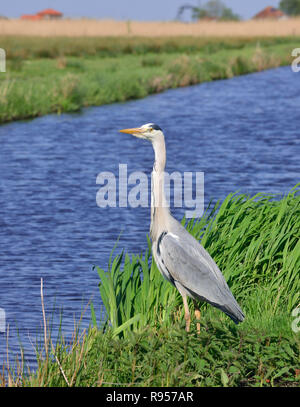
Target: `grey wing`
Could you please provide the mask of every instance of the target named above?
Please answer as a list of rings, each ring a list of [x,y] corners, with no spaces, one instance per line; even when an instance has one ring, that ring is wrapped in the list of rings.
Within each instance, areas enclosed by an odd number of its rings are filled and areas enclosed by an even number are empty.
[[[243,312],[237,303],[228,286],[221,272],[207,251],[183,228],[178,230],[176,234],[170,233],[165,233],[159,243],[157,252],[158,262],[162,264],[164,268],[164,274],[169,275],[169,280],[176,286],[183,286],[189,296],[205,301],[220,309],[233,319],[235,323],[241,322],[244,318]]]

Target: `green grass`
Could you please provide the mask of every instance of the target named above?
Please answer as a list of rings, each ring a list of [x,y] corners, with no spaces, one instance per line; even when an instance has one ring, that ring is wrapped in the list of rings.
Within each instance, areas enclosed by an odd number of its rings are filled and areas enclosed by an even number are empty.
[[[296,37],[255,37],[244,38],[230,37],[222,39],[217,37],[213,38],[207,37],[190,37],[186,36],[176,37],[159,37],[155,38],[139,37],[79,37],[75,38],[65,37],[50,37],[10,36],[2,36],[0,39],[1,47],[5,49],[8,60],[12,60],[16,59],[27,60],[46,58],[53,59],[60,57],[117,57],[127,55],[146,55],[150,53],[159,54],[166,54],[183,53],[192,54],[200,52],[207,55],[215,53],[221,50],[240,50],[252,46],[256,46],[258,42],[264,48],[266,48],[278,45],[293,44],[298,41]]]
[[[259,327],[272,330],[277,318],[280,322],[285,314],[290,318],[291,311],[299,304],[300,272],[300,202],[299,191],[296,187],[285,197],[279,201],[268,195],[259,194],[251,198],[244,195],[230,194],[222,204],[218,203],[199,220],[186,223],[186,229],[201,242],[218,264],[238,301],[242,304],[247,316],[246,321],[243,325],[248,325],[250,330]],[[125,259],[122,263],[123,254],[117,256],[109,263],[108,272],[97,268],[100,279],[100,294],[108,314],[107,319],[114,335],[126,335],[129,322],[132,330],[138,330],[150,325],[155,327],[164,325],[170,326],[179,318],[183,319],[183,315],[178,313],[178,307],[181,302],[180,296],[175,288],[161,277],[154,262],[150,263],[150,241],[146,256],[133,256],[125,255]],[[228,317],[217,310],[218,318],[228,322]],[[205,313],[214,311],[212,307],[204,305]],[[93,323],[97,324],[95,313],[93,313]],[[126,331],[121,333],[124,326]],[[260,318],[257,322],[258,312]]]
[[[19,379],[11,375],[10,384],[53,386],[214,386],[299,386],[299,334],[292,330],[292,310],[299,306],[300,271],[300,198],[299,185],[282,198],[261,194],[253,197],[231,194],[222,202],[209,209],[200,220],[183,221],[187,228],[204,246],[211,254],[223,272],[232,291],[246,314],[246,320],[237,326],[222,312],[206,304],[201,305],[201,334],[196,333],[196,320],[192,321],[191,332],[186,334],[182,300],[174,287],[163,279],[150,257],[150,246],[143,256],[112,255],[106,272],[98,268],[100,294],[106,310],[105,314],[91,305],[91,319],[94,327],[80,337],[77,332],[72,343],[68,345],[62,338],[56,346],[50,347],[51,338],[45,337],[46,358],[39,354],[37,372],[29,374],[19,370]]]
[[[55,354],[59,364],[54,360],[40,361],[38,371],[30,377],[24,377],[19,383],[24,386],[62,387],[67,386],[141,386],[145,387],[156,386],[219,386],[249,386],[253,387],[270,386],[299,386],[299,378],[297,368],[299,368],[299,335],[292,335],[290,330],[283,331],[279,334],[272,331],[250,330],[246,327],[236,327],[218,320],[205,318],[205,323],[199,336],[193,329],[188,335],[181,325],[175,324],[168,328],[162,327],[155,329],[147,327],[139,332],[132,333],[125,338],[113,337],[110,330],[106,333],[93,329],[78,343],[56,347]]]
[[[196,38],[160,39],[135,38],[129,39],[96,38],[86,39],[55,38],[25,38],[3,37],[0,41],[0,46],[7,51],[7,72],[0,74],[0,123],[21,119],[31,118],[47,114],[76,111],[85,106],[100,105],[140,98],[168,89],[254,72],[292,63],[291,50],[300,44],[295,38],[245,39],[200,39]]]

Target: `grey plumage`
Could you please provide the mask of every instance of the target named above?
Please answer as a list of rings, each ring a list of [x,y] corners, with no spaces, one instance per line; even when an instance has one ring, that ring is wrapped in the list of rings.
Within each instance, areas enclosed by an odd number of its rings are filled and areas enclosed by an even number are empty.
[[[163,133],[159,126],[152,124],[147,124],[139,128],[127,129],[122,131],[151,141],[155,154],[155,162],[153,167],[152,178],[151,221],[150,233],[152,241],[152,252],[156,263],[163,276],[178,289],[183,298],[187,331],[189,331],[190,323],[190,314],[186,298],[188,296],[194,299],[207,302],[225,313],[236,323],[243,322],[244,315],[228,286],[220,270],[210,255],[196,239],[170,214],[164,193],[164,172],[166,156],[164,137]]]
[[[221,272],[216,264],[207,251],[178,223],[171,228],[171,232],[164,234],[160,242],[156,257],[166,277],[181,293],[184,289],[187,295],[195,299],[207,302],[223,311],[236,323],[243,321],[244,316],[240,308],[230,290]]]

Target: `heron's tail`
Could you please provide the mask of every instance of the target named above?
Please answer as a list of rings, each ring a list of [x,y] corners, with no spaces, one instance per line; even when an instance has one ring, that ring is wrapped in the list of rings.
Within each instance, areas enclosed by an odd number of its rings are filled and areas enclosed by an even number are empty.
[[[235,324],[237,324],[241,322],[245,319],[245,316],[243,312],[237,302],[234,299],[234,302],[220,306],[221,305],[216,305],[218,309],[219,308],[220,309],[233,320]]]

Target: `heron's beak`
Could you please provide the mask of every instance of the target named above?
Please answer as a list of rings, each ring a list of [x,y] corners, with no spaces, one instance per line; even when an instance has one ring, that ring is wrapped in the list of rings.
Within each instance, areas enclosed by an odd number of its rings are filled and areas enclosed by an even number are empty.
[[[124,129],[119,131],[122,133],[131,134],[131,135],[142,138],[142,136],[144,132],[144,130],[140,128],[132,128],[130,129]]]

